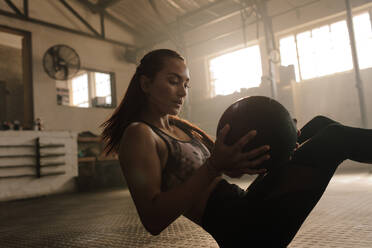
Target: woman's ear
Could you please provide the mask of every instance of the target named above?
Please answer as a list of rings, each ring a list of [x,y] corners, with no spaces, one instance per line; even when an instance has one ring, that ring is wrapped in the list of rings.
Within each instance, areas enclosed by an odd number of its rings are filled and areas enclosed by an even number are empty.
[[[149,78],[144,75],[141,75],[139,81],[140,79],[140,84],[141,88],[146,95],[149,92],[150,82]]]

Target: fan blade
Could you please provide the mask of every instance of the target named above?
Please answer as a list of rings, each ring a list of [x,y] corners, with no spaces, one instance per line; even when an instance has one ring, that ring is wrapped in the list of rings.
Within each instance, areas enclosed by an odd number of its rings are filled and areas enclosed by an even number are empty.
[[[63,69],[64,73],[64,80],[67,80],[68,78],[69,72],[68,74],[69,71],[67,70],[69,70],[67,66],[65,66],[65,65],[60,67]]]
[[[58,52],[58,48],[56,47],[52,47],[54,48],[50,49],[50,54],[52,58],[54,70],[58,71],[59,70],[58,67],[59,63]]]
[[[50,77],[59,80],[66,80],[70,78],[77,73],[80,69],[80,59],[78,55],[74,49],[65,45],[57,45],[50,48],[46,53],[43,59],[44,64],[44,68]]]

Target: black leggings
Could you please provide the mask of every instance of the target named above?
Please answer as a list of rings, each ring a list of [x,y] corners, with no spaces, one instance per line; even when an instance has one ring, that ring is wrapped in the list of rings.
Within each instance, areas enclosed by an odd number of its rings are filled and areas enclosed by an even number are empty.
[[[305,220],[320,199],[339,164],[348,159],[368,163],[372,162],[372,130],[348,127],[323,116],[317,116],[305,125],[301,130],[301,134],[298,140],[301,145],[299,149],[295,152],[292,160],[284,166],[271,170],[264,176],[259,176],[245,191],[235,185],[223,180],[219,183],[209,198],[203,218],[202,227],[212,235],[221,247],[285,247],[290,243]]]

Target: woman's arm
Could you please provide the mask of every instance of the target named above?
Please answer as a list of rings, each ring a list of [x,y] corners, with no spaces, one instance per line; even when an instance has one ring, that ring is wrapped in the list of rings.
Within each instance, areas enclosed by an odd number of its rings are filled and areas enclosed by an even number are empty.
[[[124,175],[141,220],[144,226],[151,234],[156,235],[158,234],[193,205],[193,200],[197,199],[202,190],[208,186],[214,178],[205,166],[202,166],[189,180],[178,187],[166,192],[161,192],[161,164],[157,149],[156,141],[151,129],[143,124],[137,123],[129,126],[125,131],[119,151],[119,156]]]
[[[161,192],[161,164],[157,149],[156,141],[151,129],[147,126],[141,123],[137,123],[128,126],[123,136],[119,151],[119,157],[123,172],[136,207],[141,220],[145,228],[153,235],[157,235],[181,215],[188,211],[194,203],[194,201],[200,197],[203,191],[213,180],[217,175],[207,167],[207,163],[200,167],[187,181],[176,187],[166,192]],[[227,151],[218,146],[216,149],[219,154],[211,159],[214,164],[210,166],[221,172],[223,165],[220,163],[228,161],[233,163],[237,152],[231,148]],[[243,167],[243,157],[238,158],[242,161],[236,163]],[[258,159],[254,164],[250,162],[251,167],[255,166],[259,163]],[[255,173],[260,172],[260,170],[251,169]],[[246,142],[250,139],[246,139],[240,142]]]

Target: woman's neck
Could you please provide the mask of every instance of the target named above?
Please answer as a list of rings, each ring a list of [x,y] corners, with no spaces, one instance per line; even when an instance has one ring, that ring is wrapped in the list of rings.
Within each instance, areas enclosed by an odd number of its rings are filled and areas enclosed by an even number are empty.
[[[146,111],[142,111],[140,115],[140,119],[161,129],[166,130],[172,131],[173,129],[170,124],[169,121],[169,116],[168,114],[162,115],[156,114],[152,112]]]

